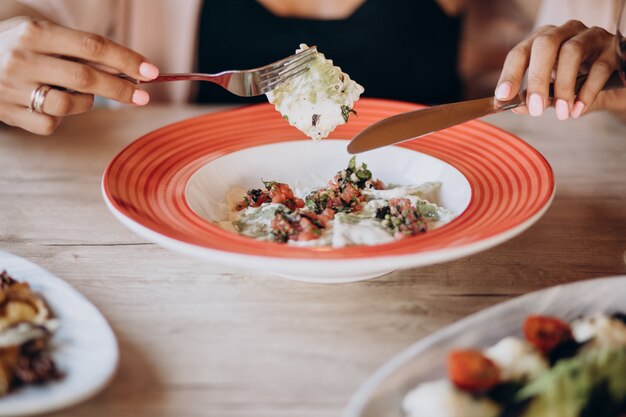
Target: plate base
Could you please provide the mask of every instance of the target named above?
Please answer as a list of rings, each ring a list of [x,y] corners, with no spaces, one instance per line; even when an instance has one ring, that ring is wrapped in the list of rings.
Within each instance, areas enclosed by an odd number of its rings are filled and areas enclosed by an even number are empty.
[[[397,269],[388,269],[386,270],[377,271],[365,274],[352,275],[346,276],[335,276],[329,275],[325,276],[321,275],[296,275],[267,270],[264,271],[281,278],[309,283],[324,284],[334,284],[354,282],[367,280],[383,276],[395,271]]]

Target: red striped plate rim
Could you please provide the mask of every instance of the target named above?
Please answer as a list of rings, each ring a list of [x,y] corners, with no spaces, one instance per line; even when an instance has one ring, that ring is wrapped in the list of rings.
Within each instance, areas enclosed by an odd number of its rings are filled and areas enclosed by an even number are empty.
[[[471,187],[472,195],[467,209],[449,224],[422,235],[382,245],[339,248],[300,248],[276,243],[259,241],[229,232],[199,217],[187,204],[185,190],[190,177],[205,164],[227,154],[255,146],[295,140],[310,140],[285,122],[271,104],[260,104],[196,117],[166,126],[147,134],[130,144],[113,159],[104,173],[103,182],[104,193],[112,208],[121,215],[160,235],[185,243],[214,250],[250,255],[279,258],[340,259],[398,256],[464,246],[502,234],[527,222],[549,204],[554,188],[554,177],[550,165],[540,153],[524,141],[505,131],[480,121],[472,121],[414,140],[395,145],[433,156],[455,167],[465,176]],[[327,140],[350,138],[376,121],[400,113],[421,108],[417,104],[377,99],[361,99],[355,108],[358,113],[348,124],[338,127]]]

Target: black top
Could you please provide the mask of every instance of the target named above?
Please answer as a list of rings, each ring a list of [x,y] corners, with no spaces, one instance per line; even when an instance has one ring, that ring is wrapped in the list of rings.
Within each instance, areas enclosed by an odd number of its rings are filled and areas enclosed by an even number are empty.
[[[198,64],[200,72],[213,73],[229,69],[247,69],[264,65],[292,54],[301,42],[315,46],[353,79],[365,87],[364,96],[385,98],[432,104],[455,101],[460,98],[460,84],[457,71],[457,59],[460,28],[460,19],[447,16],[433,0],[368,0],[348,18],[340,20],[318,20],[277,17],[255,0],[205,0],[199,24]],[[264,96],[253,98],[239,98],[211,83],[201,82],[198,87],[198,103],[251,102],[265,101]]]

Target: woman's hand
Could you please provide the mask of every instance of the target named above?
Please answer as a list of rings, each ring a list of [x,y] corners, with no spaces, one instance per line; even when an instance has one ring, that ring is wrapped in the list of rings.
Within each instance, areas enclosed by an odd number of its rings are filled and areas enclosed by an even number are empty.
[[[158,69],[141,55],[100,36],[65,28],[46,21],[22,17],[0,22],[0,121],[42,135],[49,135],[57,128],[64,116],[83,113],[91,109],[95,94],[126,104],[145,105],[149,100],[148,94],[132,83],[116,77],[113,73],[123,73],[139,80],[149,80],[158,77]],[[49,85],[60,88],[52,88],[45,97],[42,113],[28,111],[33,91],[42,85]]]
[[[550,82],[554,74],[554,90],[556,115],[559,120],[564,120],[570,117],[576,118],[590,110],[601,109],[618,111],[626,110],[626,89],[602,92],[600,91],[610,76],[617,68],[615,49],[615,36],[603,29],[596,27],[588,28],[580,21],[570,21],[560,27],[550,26],[541,27],[528,38],[512,49],[507,56],[495,93],[496,98],[500,100],[508,100],[518,93],[525,73],[528,72],[527,105],[516,109],[516,113],[529,113],[534,116],[540,116],[546,107]],[[577,95],[573,92],[576,80],[582,68],[588,69],[588,77]]]

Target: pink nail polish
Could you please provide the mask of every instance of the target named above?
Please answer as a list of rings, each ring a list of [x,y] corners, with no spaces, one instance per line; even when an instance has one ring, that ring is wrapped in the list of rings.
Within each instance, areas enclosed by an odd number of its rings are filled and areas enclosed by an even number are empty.
[[[569,117],[569,106],[567,102],[565,100],[561,99],[557,99],[555,106],[557,119],[562,120],[567,120]]]
[[[529,111],[530,115],[535,116],[539,116],[543,113],[544,105],[542,97],[538,94],[534,93],[530,95],[528,106]]]
[[[159,69],[154,65],[150,63],[145,62],[140,65],[139,70],[140,74],[145,77],[149,79],[155,79],[159,74]]]
[[[142,90],[135,90],[132,97],[132,102],[137,105],[141,106],[145,105],[149,102],[150,98],[148,93]]]
[[[499,100],[504,100],[508,98],[510,94],[511,90],[511,84],[508,82],[502,82],[497,88],[495,92],[495,97]]]
[[[581,101],[577,101],[574,106],[571,112],[571,116],[574,118],[579,118],[581,115],[585,107],[585,104]]]

